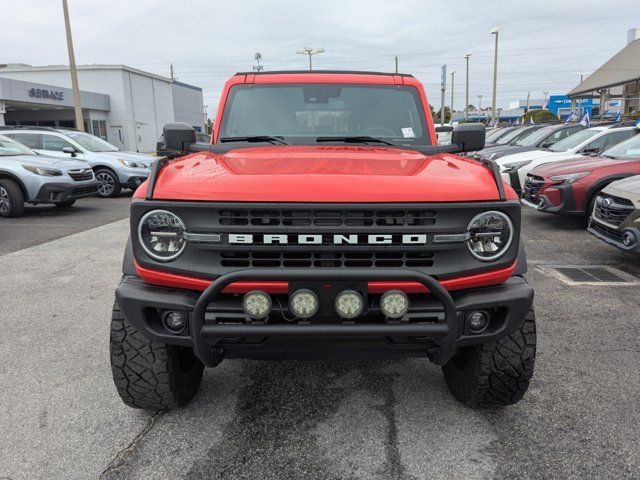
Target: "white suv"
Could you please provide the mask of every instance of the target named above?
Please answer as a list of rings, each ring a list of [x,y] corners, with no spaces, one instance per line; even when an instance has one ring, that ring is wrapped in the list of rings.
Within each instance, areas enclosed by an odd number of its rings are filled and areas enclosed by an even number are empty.
[[[95,176],[98,183],[98,196],[103,197],[112,197],[118,195],[122,188],[136,189],[148,176],[155,157],[143,154],[123,151],[96,136],[70,129],[42,127],[6,127],[1,129],[0,133],[19,142],[37,152],[49,156],[61,158],[70,158],[87,162],[95,172]]]

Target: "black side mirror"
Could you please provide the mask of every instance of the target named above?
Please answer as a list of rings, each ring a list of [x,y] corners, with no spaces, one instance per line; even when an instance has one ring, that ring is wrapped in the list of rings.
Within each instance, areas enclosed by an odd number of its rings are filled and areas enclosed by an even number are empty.
[[[76,157],[76,149],[73,147],[63,147],[62,150],[63,154],[64,153],[70,154],[72,157]]]
[[[585,155],[589,155],[593,156],[595,155],[599,155],[601,152],[599,147],[589,147],[591,148],[587,148],[583,149],[581,153]]]
[[[165,149],[175,152],[178,156],[188,154],[190,145],[196,143],[196,133],[193,127],[192,127],[186,123],[171,123],[164,125],[163,130],[164,145]]]
[[[479,123],[463,123],[453,128],[451,143],[458,146],[460,152],[469,152],[481,150],[484,148],[485,144],[486,130],[484,125]]]

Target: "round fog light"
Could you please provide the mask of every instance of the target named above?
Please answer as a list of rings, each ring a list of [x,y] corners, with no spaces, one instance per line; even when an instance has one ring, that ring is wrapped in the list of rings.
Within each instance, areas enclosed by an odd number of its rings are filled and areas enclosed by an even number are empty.
[[[397,290],[392,290],[384,293],[381,298],[380,303],[381,310],[386,317],[395,319],[403,317],[408,312],[409,306],[409,301],[408,297],[404,292]]]
[[[623,235],[623,244],[628,247],[634,244],[635,242],[635,237],[633,233],[626,231]]]
[[[312,290],[303,289],[295,292],[290,296],[289,303],[289,307],[296,317],[305,319],[314,315],[317,311],[319,307],[319,303],[317,295]]]
[[[164,315],[164,323],[167,329],[173,333],[180,333],[185,329],[186,325],[186,317],[184,313],[175,311],[171,311]]]
[[[339,316],[343,318],[350,319],[354,318],[361,314],[364,306],[364,301],[362,296],[358,292],[351,290],[345,290],[337,295],[335,301],[335,309]]]
[[[485,329],[488,323],[488,319],[487,315],[483,312],[472,312],[467,318],[467,323],[470,330],[475,333],[478,333]]]
[[[270,296],[264,292],[260,291],[251,291],[244,295],[242,302],[242,308],[245,314],[253,318],[264,318],[270,313],[272,306],[272,302]]]

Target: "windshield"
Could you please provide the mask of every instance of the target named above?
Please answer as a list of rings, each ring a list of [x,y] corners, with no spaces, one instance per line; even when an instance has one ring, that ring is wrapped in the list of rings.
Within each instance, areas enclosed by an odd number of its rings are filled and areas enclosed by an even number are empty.
[[[516,142],[516,145],[523,146],[534,146],[536,145],[554,132],[556,127],[552,126],[547,126],[549,127],[544,127],[521,139]]]
[[[65,132],[65,135],[72,139],[82,147],[91,152],[112,152],[119,151],[119,149],[113,145],[99,138],[92,135],[80,132]]]
[[[602,156],[606,156],[613,157],[623,159],[635,159],[640,158],[640,135],[636,135],[630,139],[622,142],[605,151]]]
[[[493,141],[501,136],[506,134],[507,133],[511,130],[511,128],[507,129],[503,128],[499,128],[489,132],[486,136],[486,142],[489,143]]]
[[[549,150],[556,152],[568,151],[574,148],[598,134],[601,133],[601,130],[586,129],[578,132],[554,144],[553,146],[549,147]]]
[[[494,142],[498,145],[506,145],[510,143],[510,142],[524,134],[530,133],[529,131],[525,131],[517,128],[511,132],[506,135],[501,137],[496,141]]]
[[[427,145],[431,144],[425,121],[425,116],[417,89],[405,86],[342,84],[322,84],[311,84],[236,85],[232,88],[224,110],[219,136],[220,140],[253,137],[280,137],[290,144],[315,144],[318,137],[369,137],[382,138],[391,143]]]
[[[5,136],[0,135],[0,156],[6,156],[29,155],[36,155],[36,152],[21,144],[10,139]]]

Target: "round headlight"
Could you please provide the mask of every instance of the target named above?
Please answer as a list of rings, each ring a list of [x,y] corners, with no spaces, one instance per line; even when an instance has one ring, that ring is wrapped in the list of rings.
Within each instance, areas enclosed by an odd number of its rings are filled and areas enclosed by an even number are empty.
[[[147,213],[141,218],[138,228],[138,232],[140,243],[145,252],[152,258],[156,260],[165,262],[174,260],[185,250],[187,242],[184,237],[185,227],[184,223],[177,215],[165,210],[154,210]]]
[[[497,211],[488,211],[475,216],[468,225],[468,229],[470,237],[467,243],[469,249],[473,256],[482,261],[491,261],[496,259],[504,254],[512,242],[514,233],[513,225],[509,217],[504,213]]]

